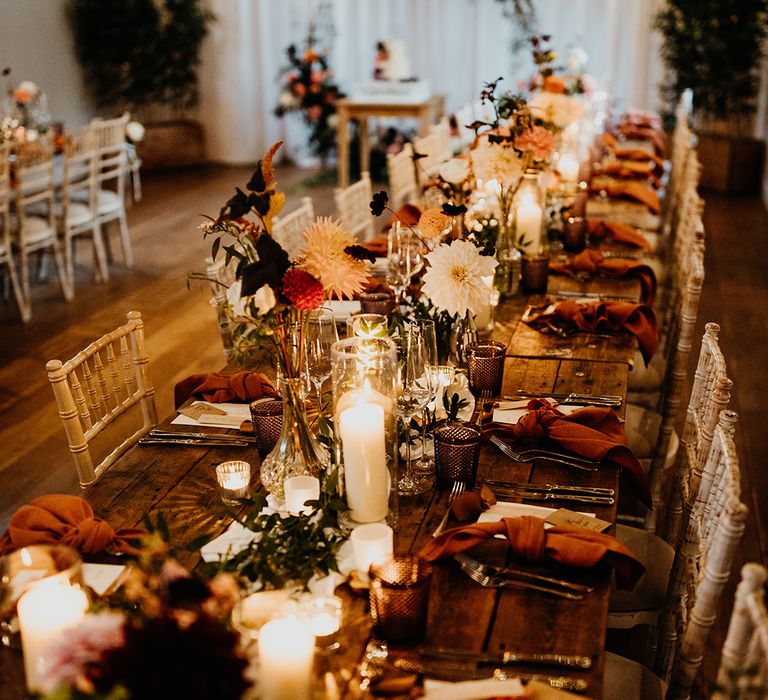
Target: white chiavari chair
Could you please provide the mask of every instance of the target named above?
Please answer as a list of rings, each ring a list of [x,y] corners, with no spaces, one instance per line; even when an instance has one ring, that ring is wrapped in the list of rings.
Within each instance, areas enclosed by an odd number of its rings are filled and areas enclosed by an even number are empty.
[[[66,300],[71,300],[73,296],[69,282],[54,214],[55,203],[53,146],[47,139],[18,144],[14,150],[14,174],[15,178],[13,215],[10,217],[13,243],[17,246],[19,255],[20,288],[24,306],[31,313],[30,256],[52,253],[63,295]],[[45,262],[41,256],[40,264]]]
[[[717,691],[713,696],[714,700],[729,700],[735,698],[754,700],[764,697],[768,689],[768,611],[765,604],[765,587],[768,576],[768,570],[756,563],[747,563],[741,569],[741,580],[737,588],[727,636],[723,647],[717,679]]]
[[[392,208],[396,210],[402,205],[415,202],[419,199],[418,186],[413,158],[413,148],[411,143],[406,143],[400,152],[395,154],[388,153],[386,157],[387,161],[387,170],[389,185],[389,194]]]
[[[664,206],[662,220],[662,233],[668,236],[672,229],[672,222],[678,206],[682,172],[685,167],[690,151],[694,149],[695,138],[689,124],[692,94],[687,90],[678,103],[675,114],[676,120],[671,141],[669,174],[665,189]]]
[[[52,360],[45,364],[80,482],[83,487],[96,481],[120,456],[157,423],[154,389],[148,371],[148,358],[145,348],[143,322],[140,312],[130,310],[125,324],[99,338],[68,361]],[[141,426],[120,442],[96,465],[91,452],[92,443],[106,428],[132,409],[133,414],[141,412]]]
[[[91,237],[94,255],[94,269],[96,280],[109,281],[109,273],[105,246],[99,221],[98,209],[97,152],[94,132],[89,126],[79,131],[67,135],[63,156],[63,175],[61,191],[61,198],[56,207],[56,213],[63,236],[65,266],[70,286],[74,291],[74,259],[76,238],[86,236]]]
[[[334,193],[334,199],[340,219],[344,227],[361,241],[370,240],[374,235],[374,221],[369,207],[372,197],[372,190],[369,172],[363,172],[359,181],[345,188],[335,188]]]
[[[10,283],[10,288],[18,307],[22,320],[27,323],[31,317],[31,310],[27,299],[23,296],[12,248],[11,229],[11,202],[13,196],[10,179],[10,160],[11,148],[10,143],[0,144],[0,267],[4,266]]]
[[[472,104],[468,102],[455,113],[457,128],[462,150],[467,151],[472,145],[475,138],[475,131],[468,126],[475,121],[475,117]]]
[[[303,197],[299,207],[283,217],[275,217],[272,228],[272,236],[286,251],[292,260],[297,258],[304,248],[305,242],[303,236],[303,232],[315,219],[313,203],[311,197]]]
[[[97,199],[99,224],[105,233],[107,224],[118,221],[121,245],[126,266],[130,268],[133,264],[133,255],[126,213],[125,196],[125,188],[127,161],[125,146],[125,127],[131,117],[127,113],[118,118],[109,120],[97,119],[91,122],[97,146],[98,161],[97,166]]]
[[[700,492],[677,548],[669,580],[666,604],[662,615],[660,644],[655,659],[655,675],[639,664],[611,654],[606,657],[606,698],[667,698],[671,700],[687,700],[701,664],[707,638],[717,616],[723,591],[728,579],[745,526],[747,507],[741,502],[740,475],[733,437],[737,415],[726,409],[720,415],[720,420],[707,455],[705,470],[719,485],[706,493]],[[663,684],[668,678],[669,689]]]
[[[416,160],[416,175],[420,187],[424,187],[438,169],[439,165],[452,157],[452,150],[450,144],[450,135],[446,138],[444,134],[439,131],[432,131],[426,136],[414,140],[413,147],[415,153],[424,156]]]

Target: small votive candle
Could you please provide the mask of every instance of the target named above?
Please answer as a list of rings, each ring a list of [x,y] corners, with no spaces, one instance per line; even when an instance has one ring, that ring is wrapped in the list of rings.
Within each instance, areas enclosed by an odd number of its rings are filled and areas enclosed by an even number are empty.
[[[251,468],[249,463],[242,461],[230,461],[219,464],[216,468],[216,473],[221,497],[223,502],[228,505],[238,505],[238,500],[247,496],[250,483],[250,472]]]
[[[284,481],[285,503],[286,509],[291,513],[309,512],[311,509],[305,506],[306,501],[315,500],[319,500],[320,490],[319,480],[315,477],[306,475],[301,475],[288,478]]]
[[[316,651],[322,654],[328,654],[336,650],[340,647],[337,634],[341,626],[342,608],[341,600],[337,597],[332,595],[304,595],[297,601],[291,601],[284,606],[282,612],[284,617],[298,617],[309,624],[315,636],[315,643]]]
[[[52,581],[39,583],[21,596],[17,607],[27,685],[27,689],[31,692],[40,691],[40,681],[47,669],[46,650],[50,643],[60,638],[64,631],[77,625],[84,617],[88,604],[87,596],[81,587]]]
[[[577,181],[580,166],[577,158],[573,154],[565,153],[561,155],[557,165],[557,169],[564,181],[568,183],[573,183]]]
[[[310,623],[293,617],[268,621],[260,630],[258,643],[260,667],[260,697],[264,700],[308,700],[311,696],[311,675],[314,655],[315,637]]]
[[[390,526],[380,523],[367,523],[354,528],[350,536],[352,543],[356,569],[363,580],[368,580],[368,571],[372,563],[392,556],[394,550],[393,539],[393,531]]]

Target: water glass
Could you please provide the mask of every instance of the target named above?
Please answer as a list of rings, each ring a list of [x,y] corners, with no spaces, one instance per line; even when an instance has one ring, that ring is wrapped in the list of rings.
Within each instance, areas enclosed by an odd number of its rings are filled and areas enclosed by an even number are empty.
[[[476,476],[482,435],[482,431],[475,423],[457,421],[446,423],[436,428],[434,435],[437,478],[439,488],[450,489],[455,481],[459,481],[464,483],[468,490],[474,486]]]
[[[524,292],[530,294],[541,294],[546,293],[548,281],[549,259],[549,255],[524,255],[522,259],[521,278],[521,285]]]
[[[234,460],[221,463],[216,468],[216,474],[222,501],[227,505],[235,506],[239,505],[238,499],[244,498],[248,495],[250,483],[251,471],[251,465],[247,462]]]
[[[249,407],[257,449],[262,459],[273,450],[281,433],[283,422],[283,404],[281,399],[271,398],[269,399],[260,399],[251,403]]]
[[[506,349],[504,344],[494,341],[483,341],[472,344],[468,347],[466,352],[469,389],[477,399],[491,399],[500,395],[502,386]]]

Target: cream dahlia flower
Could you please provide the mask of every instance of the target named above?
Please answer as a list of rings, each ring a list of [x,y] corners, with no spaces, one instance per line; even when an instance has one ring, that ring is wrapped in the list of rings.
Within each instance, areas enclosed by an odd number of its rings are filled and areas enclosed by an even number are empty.
[[[546,119],[562,129],[577,121],[581,118],[583,110],[583,103],[577,98],[563,94],[541,91],[534,94],[529,101],[529,106],[534,116]]]
[[[482,138],[475,149],[471,151],[472,162],[475,175],[484,181],[496,180],[504,190],[514,186],[522,175],[524,170],[524,161],[513,147],[494,143],[490,143],[488,139]]]
[[[497,263],[496,259],[490,256],[481,256],[478,248],[471,242],[456,239],[450,245],[442,244],[425,257],[431,263],[424,277],[422,290],[424,294],[436,307],[449,313],[462,315],[468,311],[476,315],[482,304],[487,304],[488,296],[488,288],[483,278],[494,274]]]
[[[370,262],[358,260],[345,252],[346,248],[356,245],[357,241],[352,234],[344,230],[339,221],[328,217],[319,217],[303,232],[306,243],[303,260],[300,267],[319,279],[323,286],[327,296],[334,294],[340,297],[350,298],[364,290],[369,274]]]

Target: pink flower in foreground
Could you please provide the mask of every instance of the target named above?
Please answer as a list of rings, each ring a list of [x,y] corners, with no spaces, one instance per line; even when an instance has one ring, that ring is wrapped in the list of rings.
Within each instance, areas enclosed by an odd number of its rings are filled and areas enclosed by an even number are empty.
[[[542,126],[534,125],[521,133],[515,140],[515,147],[530,154],[536,160],[541,160],[545,161],[550,159],[556,147],[554,136],[551,131]]]

